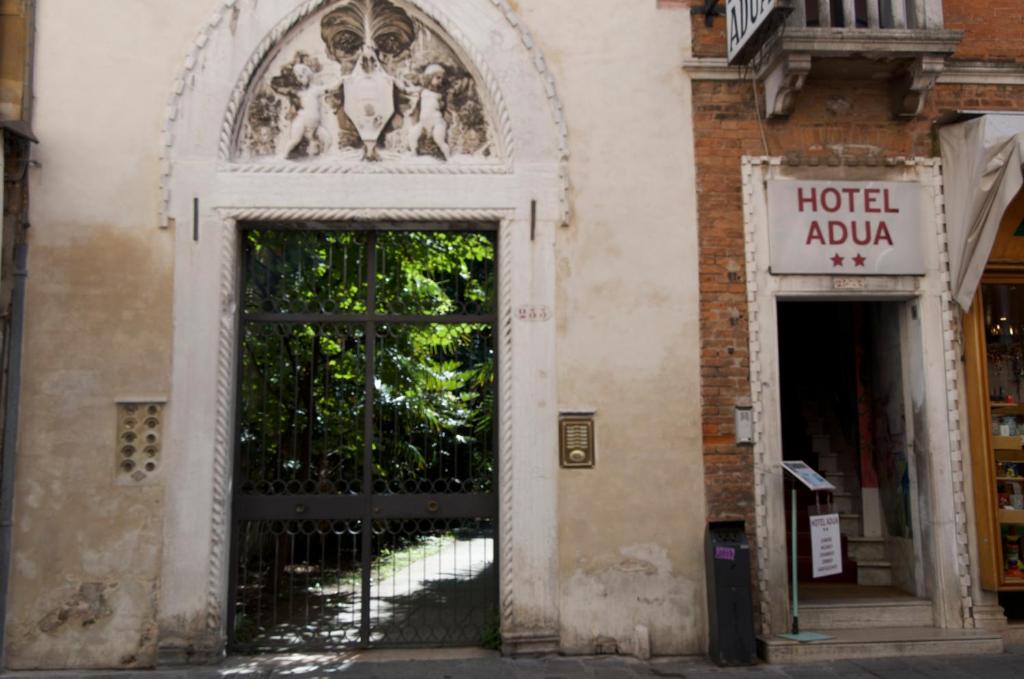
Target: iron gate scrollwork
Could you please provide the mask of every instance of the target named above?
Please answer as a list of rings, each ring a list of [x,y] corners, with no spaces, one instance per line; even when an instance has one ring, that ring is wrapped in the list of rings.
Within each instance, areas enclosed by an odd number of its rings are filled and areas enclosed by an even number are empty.
[[[461,645],[482,643],[497,624],[496,532],[497,528],[496,381],[497,266],[496,224],[244,224],[238,372],[238,417],[233,511],[230,642],[234,649],[256,651],[345,648],[354,646]]]

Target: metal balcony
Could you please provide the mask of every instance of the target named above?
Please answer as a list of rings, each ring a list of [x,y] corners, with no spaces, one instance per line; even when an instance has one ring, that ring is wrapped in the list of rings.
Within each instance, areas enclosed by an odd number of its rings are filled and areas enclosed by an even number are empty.
[[[756,75],[765,85],[768,117],[785,116],[792,112],[796,98],[813,66],[816,74],[831,79],[888,79],[892,82],[893,112],[898,117],[915,117],[921,112],[926,96],[962,38],[962,32],[943,29],[942,0],[792,0],[792,11],[785,22],[766,42],[759,55]]]
[[[795,0],[793,11],[789,18],[789,25],[802,28],[856,28],[879,29],[943,29],[941,2],[930,2],[926,0],[802,0]]]

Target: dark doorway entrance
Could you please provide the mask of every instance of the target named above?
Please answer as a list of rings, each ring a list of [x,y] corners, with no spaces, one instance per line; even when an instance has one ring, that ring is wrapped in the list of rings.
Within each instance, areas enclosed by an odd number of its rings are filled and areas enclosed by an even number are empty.
[[[340,649],[356,646],[477,645],[497,632],[496,532],[497,528],[496,382],[497,260],[495,224],[304,224],[247,225],[243,230],[242,292],[239,322],[238,413],[233,518],[231,646],[236,650],[261,651]]]
[[[778,306],[780,353],[782,440],[784,458],[802,460],[824,474],[838,489],[828,498],[804,492],[798,500],[798,572],[802,599],[877,596],[923,596],[923,589],[912,517],[912,440],[905,406],[903,333],[909,322],[907,302],[780,302]],[[812,578],[809,531],[806,513],[817,510],[817,500],[830,501],[830,509],[840,515],[843,556],[843,574],[817,579]]]

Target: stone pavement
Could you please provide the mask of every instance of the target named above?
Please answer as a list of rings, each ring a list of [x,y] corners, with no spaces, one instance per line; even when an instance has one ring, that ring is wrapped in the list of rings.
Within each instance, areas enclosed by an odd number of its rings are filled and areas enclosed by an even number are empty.
[[[910,679],[933,678],[970,679],[1024,679],[1024,646],[1010,646],[1003,655],[987,656],[889,658],[787,666],[775,665],[722,669],[699,657],[660,659],[644,662],[628,658],[609,656],[577,658],[556,657],[509,660],[490,653],[476,652],[449,654],[442,652],[426,651],[415,656],[429,659],[411,659],[408,653],[380,653],[322,656],[285,656],[250,658],[230,658],[218,667],[140,671],[70,672],[12,672],[0,674],[0,679],[629,679],[637,677],[680,679],[724,679],[728,677],[766,679]]]

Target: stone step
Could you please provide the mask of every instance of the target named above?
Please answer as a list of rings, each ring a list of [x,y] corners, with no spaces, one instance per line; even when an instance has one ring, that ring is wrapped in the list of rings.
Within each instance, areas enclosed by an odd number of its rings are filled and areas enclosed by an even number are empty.
[[[799,583],[815,584],[858,585],[856,562],[847,558],[843,559],[841,573],[831,576],[813,577],[813,558],[809,556],[798,557],[797,571]],[[791,574],[791,561],[787,560],[787,572]]]
[[[853,494],[848,492],[838,490],[832,494],[832,499],[833,511],[840,514],[847,513],[852,513],[855,511]]]
[[[862,533],[861,515],[858,513],[840,513],[840,532],[848,537],[860,537]]]
[[[835,452],[818,453],[818,469],[816,470],[827,476],[832,473],[839,472],[838,456]]]
[[[836,660],[890,657],[1001,654],[1004,648],[1002,637],[997,634],[980,630],[942,629],[931,627],[900,627],[894,628],[873,627],[865,629],[840,629],[829,631],[831,639],[819,641],[801,642],[775,637],[759,637],[757,642],[759,657],[770,663],[787,664],[831,661]]]
[[[847,545],[849,557],[856,561],[884,561],[887,557],[885,538],[864,537],[847,537]]]
[[[891,586],[893,582],[891,563],[889,561],[879,560],[875,561],[867,560],[857,560],[857,585],[880,586]]]
[[[848,475],[843,472],[833,471],[825,471],[823,474],[828,481],[835,487],[837,493],[848,492],[846,484]]]
[[[911,627],[927,627],[933,624],[933,607],[930,601],[922,599],[898,599],[873,598],[869,599],[837,603],[801,603],[799,609],[800,628],[809,631],[868,628],[877,626],[890,628]]]

